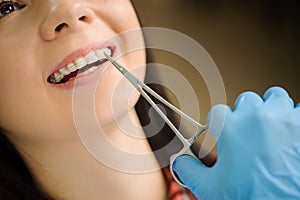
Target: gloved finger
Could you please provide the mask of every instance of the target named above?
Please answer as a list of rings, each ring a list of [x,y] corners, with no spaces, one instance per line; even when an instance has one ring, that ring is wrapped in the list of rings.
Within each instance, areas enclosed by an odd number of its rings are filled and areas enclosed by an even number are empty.
[[[299,102],[296,106],[296,108],[300,108],[300,104]]]
[[[263,96],[263,98],[265,102],[273,105],[278,106],[282,108],[288,107],[289,108],[294,108],[294,104],[293,100],[292,100],[287,92],[287,91],[280,87],[275,86],[268,89]]]
[[[238,96],[234,104],[234,111],[237,111],[241,109],[252,109],[259,106],[260,105],[262,105],[263,101],[261,97],[257,94],[253,92],[248,91],[243,93]]]
[[[206,186],[209,181],[208,178],[212,178],[214,177],[210,177],[208,171],[211,168],[208,168],[204,165],[199,162],[199,161],[192,157],[187,155],[182,155],[175,160],[173,165],[173,169],[179,178],[185,186],[186,186],[195,194],[202,193],[199,191],[199,187],[203,187],[205,189]],[[195,191],[197,188],[197,192]]]
[[[227,118],[232,114],[232,111],[230,107],[226,105],[222,104],[217,105],[213,106],[209,113],[207,118],[207,122],[209,126],[209,132],[214,135],[214,136],[217,141],[224,127],[226,119]]]

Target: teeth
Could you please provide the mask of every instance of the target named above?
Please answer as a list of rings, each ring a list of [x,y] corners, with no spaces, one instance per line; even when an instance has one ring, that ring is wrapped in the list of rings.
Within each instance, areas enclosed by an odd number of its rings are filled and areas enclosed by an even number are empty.
[[[68,68],[64,67],[64,68],[59,69],[59,71],[62,75],[66,75],[70,74],[70,72]]]
[[[54,76],[56,82],[60,82],[64,77],[65,76],[59,73],[55,73]]]
[[[103,59],[107,59],[106,58],[104,54],[105,52],[107,55],[111,55],[112,54],[111,49],[107,48],[99,50],[98,51],[97,49],[95,53],[99,60]]]
[[[77,69],[75,64],[71,62],[71,63],[68,64],[67,67],[71,73],[72,72],[73,72],[77,70]]]
[[[94,63],[94,62],[98,61],[98,57],[96,56],[95,52],[91,52],[85,57],[87,58],[85,58],[88,64]]]
[[[105,58],[104,54],[104,50],[102,49],[100,50],[96,50],[96,52],[95,53],[99,60]]]
[[[110,56],[112,52],[111,53],[111,49],[107,48],[104,49],[104,53],[105,53]],[[104,55],[104,57],[105,57],[105,56]]]
[[[88,74],[95,71],[97,68],[98,67],[91,67],[91,68],[78,75],[79,76]]]
[[[77,69],[80,69],[87,65],[87,62],[84,58],[80,57],[81,58],[77,58],[75,61],[75,62]]]
[[[98,49],[94,51],[92,51],[87,55],[84,57],[80,57],[74,60],[74,62],[70,62],[67,66],[64,67],[59,69],[58,72],[54,73],[54,75],[48,80],[52,83],[59,83],[64,77],[64,76],[68,75],[73,72],[77,70],[81,69],[86,66],[86,65],[91,64],[103,59],[106,59],[104,53],[111,56],[113,54],[112,53],[111,49],[107,48],[102,48],[104,49]],[[95,66],[87,70],[82,73],[78,74],[78,76],[83,75],[85,75],[89,73],[93,72],[98,68]]]

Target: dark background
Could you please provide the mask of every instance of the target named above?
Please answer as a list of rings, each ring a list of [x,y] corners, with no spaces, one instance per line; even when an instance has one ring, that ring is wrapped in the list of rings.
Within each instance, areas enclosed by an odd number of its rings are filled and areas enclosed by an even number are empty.
[[[198,41],[206,50],[210,55],[218,67],[224,80],[227,98],[227,104],[232,106],[235,99],[242,91],[252,90],[262,95],[267,88],[275,85],[280,86],[285,88],[296,102],[300,102],[300,86],[299,82],[300,66],[300,33],[299,29],[300,21],[300,1],[296,0],[263,0],[241,1],[207,0],[132,0],[142,24],[145,27],[160,27],[169,28],[181,32]],[[209,96],[204,81],[199,77],[194,77],[192,72],[188,70],[181,73],[187,76],[198,92],[198,99],[202,114],[201,120],[205,119],[207,113],[211,106]],[[193,67],[183,67],[187,64],[183,60],[165,52],[154,51],[154,58],[156,62],[166,64],[180,70]]]

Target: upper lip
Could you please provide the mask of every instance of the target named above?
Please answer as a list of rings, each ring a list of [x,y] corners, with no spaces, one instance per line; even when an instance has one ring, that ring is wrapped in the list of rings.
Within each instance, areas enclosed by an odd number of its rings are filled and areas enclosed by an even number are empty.
[[[71,62],[80,57],[84,57],[85,56],[92,51],[103,48],[108,47],[110,47],[113,51],[115,46],[113,44],[109,44],[104,42],[96,42],[87,45],[74,51],[62,59],[59,63],[55,65],[48,76],[48,77],[50,76],[61,68],[65,67],[66,66]]]

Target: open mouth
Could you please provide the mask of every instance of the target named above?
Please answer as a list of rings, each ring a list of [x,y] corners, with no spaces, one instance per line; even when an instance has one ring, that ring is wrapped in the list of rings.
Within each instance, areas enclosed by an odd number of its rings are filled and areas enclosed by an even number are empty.
[[[80,57],[69,63],[65,66],[59,69],[48,77],[47,81],[52,84],[63,84],[67,82],[76,78],[77,77],[89,74],[95,71],[99,66],[107,61],[108,61],[104,54],[105,53],[108,55],[112,56],[112,49],[108,47],[104,47],[106,48],[98,49],[94,50],[89,53],[84,57]]]

